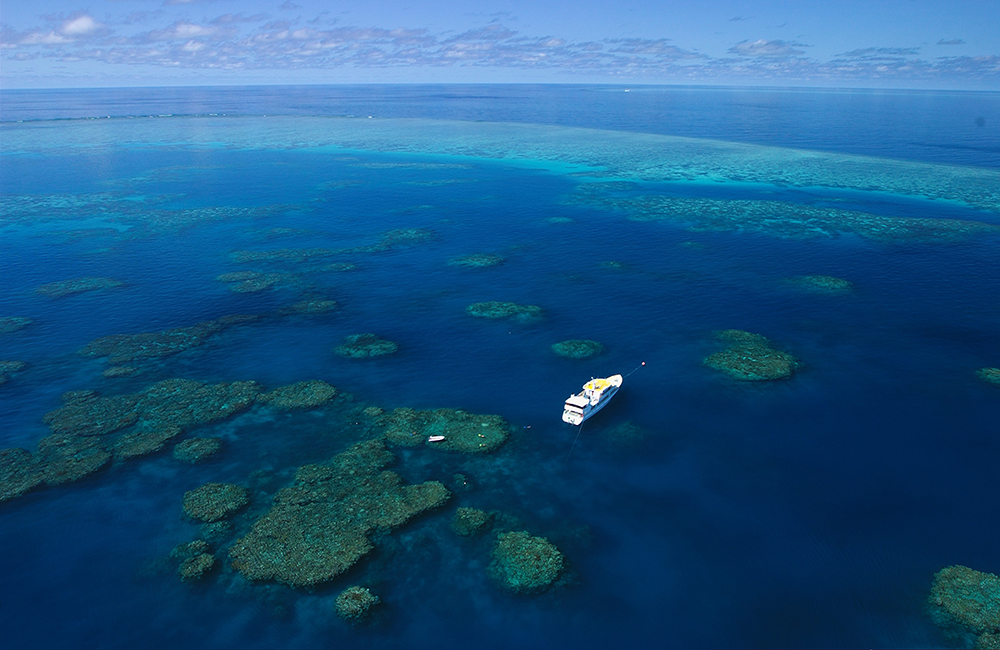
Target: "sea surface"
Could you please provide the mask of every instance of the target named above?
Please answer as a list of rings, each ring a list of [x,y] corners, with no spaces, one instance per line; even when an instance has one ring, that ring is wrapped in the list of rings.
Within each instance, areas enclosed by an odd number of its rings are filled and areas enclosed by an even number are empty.
[[[325,380],[341,393],[326,405],[290,411],[259,402],[217,421],[189,427],[156,452],[106,464],[76,481],[35,488],[0,504],[0,648],[239,648],[958,647],[969,641],[937,628],[926,605],[934,573],[952,564],[1000,574],[1000,388],[976,373],[1000,365],[1000,94],[596,86],[335,86],[4,91],[0,99],[0,316],[31,321],[0,336],[0,360],[25,362],[0,385],[0,447],[36,451],[67,391],[135,395],[166,379],[257,383],[265,391],[307,380]],[[227,555],[304,464],[323,463],[379,430],[361,414],[407,407],[499,415],[511,432],[499,450],[481,455],[386,443],[404,483],[441,481],[452,494],[447,503],[373,539],[374,549],[344,574],[309,588],[246,580]],[[212,481],[247,486],[251,503],[232,518],[232,534],[211,539],[216,568],[199,581],[181,581],[170,551],[205,534],[181,509],[185,493]],[[560,580],[538,593],[512,593],[490,571],[497,534],[511,529],[545,537],[565,555]],[[101,337],[184,329],[236,313],[259,317],[205,335],[174,354],[138,359],[130,376],[104,376],[112,361],[78,352]],[[729,345],[718,332],[736,329],[760,335],[798,362],[789,378],[741,381],[704,363]],[[627,375],[615,401],[579,429],[560,422],[562,402],[592,376]],[[382,601],[361,625],[339,619],[333,601],[350,585],[368,586]],[[370,359],[344,358],[334,348],[363,332],[398,343],[397,353]],[[540,318],[476,319],[466,307],[486,300],[538,306]],[[172,446],[193,436],[221,438],[221,452],[196,466],[174,458]],[[449,527],[458,506],[493,512],[491,529],[463,538]],[[559,357],[550,346],[577,338],[598,341],[604,352],[587,360]],[[41,287],[82,277],[117,281],[59,297]],[[455,263],[470,254],[494,255],[503,262],[482,269]],[[816,275],[846,280],[836,290],[802,280]],[[337,301],[328,311],[297,308],[304,301]]]

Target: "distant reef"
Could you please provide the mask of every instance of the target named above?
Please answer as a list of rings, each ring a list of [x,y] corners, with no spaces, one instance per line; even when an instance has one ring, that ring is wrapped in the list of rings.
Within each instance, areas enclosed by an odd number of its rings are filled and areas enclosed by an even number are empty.
[[[791,376],[800,363],[791,354],[776,349],[768,339],[760,335],[740,330],[723,330],[715,333],[716,339],[731,344],[725,349],[709,356],[703,361],[706,366],[720,371],[736,379],[744,381],[766,381],[786,378]]]
[[[467,307],[466,313],[473,317],[498,320],[503,319],[511,319],[523,323],[532,323],[541,320],[543,315],[542,308],[534,305],[523,305],[511,302],[490,301],[486,302],[473,303]]]
[[[69,280],[54,282],[42,285],[36,288],[34,292],[53,298],[59,298],[85,292],[119,287],[123,286],[124,282],[110,278],[96,277],[84,277]]]
[[[806,292],[831,295],[842,295],[851,293],[853,290],[853,284],[848,280],[831,276],[821,275],[807,275],[790,278],[788,281],[792,286]]]
[[[574,359],[587,359],[602,354],[605,348],[601,343],[593,340],[567,340],[552,345],[551,348],[555,354],[564,357]]]

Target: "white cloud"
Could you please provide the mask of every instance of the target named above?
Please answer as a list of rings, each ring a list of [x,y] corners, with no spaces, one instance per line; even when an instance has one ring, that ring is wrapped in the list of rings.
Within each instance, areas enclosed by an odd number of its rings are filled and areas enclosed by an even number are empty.
[[[738,43],[728,50],[729,53],[745,57],[783,58],[805,54],[804,50],[798,50],[793,47],[803,47],[801,43],[787,42],[780,40],[768,40],[760,39],[756,41],[745,40]]]
[[[89,14],[83,14],[66,20],[60,27],[58,32],[71,37],[84,36],[98,32],[104,29],[104,25],[95,21]]]

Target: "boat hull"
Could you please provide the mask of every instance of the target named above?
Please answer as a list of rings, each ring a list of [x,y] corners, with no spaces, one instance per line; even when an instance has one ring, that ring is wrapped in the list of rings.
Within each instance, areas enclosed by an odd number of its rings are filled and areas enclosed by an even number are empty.
[[[562,420],[577,427],[604,408],[611,400],[621,387],[623,379],[621,375],[614,375],[607,378],[592,380],[584,385],[584,390],[566,400]]]

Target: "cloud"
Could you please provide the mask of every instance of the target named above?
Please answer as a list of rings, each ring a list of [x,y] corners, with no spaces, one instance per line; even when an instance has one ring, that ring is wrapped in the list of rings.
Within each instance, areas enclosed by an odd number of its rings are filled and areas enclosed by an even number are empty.
[[[210,25],[225,25],[239,23],[246,23],[261,22],[267,19],[267,15],[262,13],[246,16],[242,12],[238,14],[233,14],[229,13],[221,15],[210,21]]]
[[[183,19],[167,23],[163,12],[138,12],[109,28],[86,12],[45,17],[43,26],[22,32],[3,27],[0,31],[0,59],[20,62],[41,58],[65,62],[86,61],[117,65],[141,65],[186,69],[257,70],[477,67],[534,70],[654,82],[665,80],[719,81],[752,80],[839,83],[873,79],[924,80],[955,78],[997,81],[1000,77],[1000,59],[996,55],[924,58],[919,47],[869,47],[850,50],[823,61],[806,55],[807,44],[781,40],[744,40],[732,46],[725,57],[711,56],[679,46],[669,38],[613,38],[577,42],[558,34],[533,35],[516,30],[509,20],[495,20],[460,33],[442,32],[398,26],[343,26],[321,13],[314,21],[274,20],[265,14],[226,13],[199,21]],[[130,26],[142,22],[143,31]]]
[[[785,58],[805,54],[804,50],[793,49],[797,47],[808,47],[794,42],[787,42],[780,40],[768,40],[760,39],[756,41],[743,40],[732,47],[727,52],[743,57],[766,58]]]
[[[104,29],[104,25],[98,22],[91,16],[87,14],[81,14],[67,20],[60,26],[59,30],[62,34],[71,38],[85,36],[99,32]]]
[[[845,57],[857,59],[888,58],[895,58],[911,56],[915,56],[919,54],[919,48],[890,48],[886,47],[878,48],[871,47],[867,48],[857,49],[838,55]]]
[[[942,39],[937,42],[937,45],[958,45],[965,44],[964,40],[957,38],[946,40]]]
[[[728,19],[728,22],[739,22],[748,20],[748,18],[740,15],[738,15]]]
[[[291,10],[300,9],[301,5],[296,4],[290,0],[285,0],[278,8],[281,10]]]

